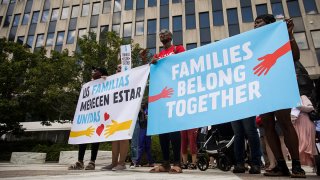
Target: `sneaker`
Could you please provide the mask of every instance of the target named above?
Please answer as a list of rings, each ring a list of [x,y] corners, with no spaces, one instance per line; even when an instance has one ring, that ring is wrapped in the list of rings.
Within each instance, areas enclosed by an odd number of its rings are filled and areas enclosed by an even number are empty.
[[[95,163],[91,161],[90,161],[86,167],[85,166],[85,170],[95,170]]]
[[[261,167],[258,165],[252,165],[249,171],[250,174],[260,174],[261,172]]]
[[[190,165],[189,163],[188,169],[191,170],[196,170],[197,168],[196,164],[191,163]]]
[[[112,171],[119,171],[127,169],[126,168],[126,166],[124,165],[119,165],[115,166],[113,169],[112,167]]]
[[[115,166],[112,164],[105,166],[100,169],[103,171],[105,171],[112,170]]]
[[[246,169],[244,165],[242,164],[236,164],[238,165],[234,166],[233,173],[245,173]]]
[[[137,167],[142,167],[140,165],[132,162],[131,163],[129,167],[131,169],[133,169]]]
[[[288,168],[287,167],[285,168],[286,167],[281,168],[281,167],[277,165],[277,166],[272,169],[271,170],[266,172],[265,174],[264,172],[264,176],[290,176],[290,172]]]

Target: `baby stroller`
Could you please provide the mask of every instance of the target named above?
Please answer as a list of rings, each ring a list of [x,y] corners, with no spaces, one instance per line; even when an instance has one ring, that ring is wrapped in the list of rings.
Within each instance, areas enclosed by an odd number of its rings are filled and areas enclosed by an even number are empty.
[[[209,157],[212,156],[216,160],[217,166],[220,170],[227,171],[229,171],[234,163],[233,145],[234,137],[233,131],[230,123],[223,123],[225,124],[214,125],[211,129],[207,134],[206,138],[204,138],[204,141],[199,141],[198,145],[199,147],[197,157],[198,158],[197,167],[202,171],[204,171],[208,169],[209,165]]]

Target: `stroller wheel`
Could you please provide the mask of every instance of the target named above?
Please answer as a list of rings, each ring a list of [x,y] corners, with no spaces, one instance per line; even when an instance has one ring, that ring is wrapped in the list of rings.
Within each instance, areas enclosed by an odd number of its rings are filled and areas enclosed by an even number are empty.
[[[217,167],[221,170],[224,171],[228,171],[230,170],[232,165],[230,160],[227,156],[223,155],[220,157],[219,158],[217,163]]]
[[[206,171],[207,170],[209,166],[209,162],[207,158],[208,157],[202,156],[200,157],[198,157],[197,166],[201,171]]]

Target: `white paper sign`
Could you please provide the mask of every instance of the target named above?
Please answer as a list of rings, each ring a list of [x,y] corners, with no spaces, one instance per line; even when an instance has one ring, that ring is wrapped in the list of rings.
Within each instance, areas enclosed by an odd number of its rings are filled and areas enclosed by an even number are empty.
[[[131,69],[131,45],[122,45],[121,48],[121,63],[122,67],[121,71],[124,72],[122,71],[126,71],[130,69]]]
[[[79,98],[69,138],[69,144],[81,144],[86,143],[110,141],[127,139],[131,139],[140,108],[150,69],[150,65],[145,65],[133,69],[110,76],[105,79],[101,78],[87,83],[83,85]]]

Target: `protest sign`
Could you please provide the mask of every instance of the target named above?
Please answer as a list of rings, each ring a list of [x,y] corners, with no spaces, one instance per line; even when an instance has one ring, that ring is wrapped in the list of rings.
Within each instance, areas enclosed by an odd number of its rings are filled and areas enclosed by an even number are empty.
[[[189,129],[228,122],[280,109],[296,107],[300,105],[300,100],[287,28],[285,22],[278,22],[253,30],[216,42],[194,49],[179,54],[171,55],[160,60],[156,64],[151,66],[150,75],[149,106],[148,135],[158,134]]]
[[[86,143],[110,141],[127,139],[131,139],[137,118],[144,92],[150,69],[149,65],[145,65],[130,70],[107,77],[106,79],[102,78],[87,83],[83,85],[79,98],[76,110],[74,117],[69,139],[69,144],[79,144]]]

